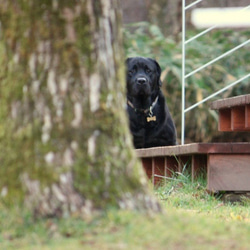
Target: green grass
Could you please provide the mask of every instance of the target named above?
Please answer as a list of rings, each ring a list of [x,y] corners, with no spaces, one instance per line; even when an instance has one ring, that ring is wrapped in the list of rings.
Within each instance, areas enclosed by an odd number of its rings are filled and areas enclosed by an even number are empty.
[[[250,239],[250,202],[246,199],[241,203],[233,204],[227,203],[223,203],[222,200],[207,193],[203,181],[191,183],[189,178],[181,177],[154,191],[161,201],[165,213],[160,215],[149,214],[141,214],[134,212],[110,210],[104,214],[93,218],[82,219],[77,217],[58,220],[54,218],[43,220],[34,220],[30,214],[22,208],[16,207],[8,210],[2,203],[0,206],[0,249],[96,249],[206,249],[249,249]]]
[[[250,201],[248,198],[242,197],[241,202],[232,203],[223,201],[223,193],[213,194],[209,193],[206,189],[206,184],[203,179],[197,180],[193,184],[189,178],[183,175],[178,178],[174,179],[156,190],[156,194],[166,208],[167,209],[176,209],[179,211],[188,212],[194,215],[199,215],[211,218],[212,219],[217,219],[225,221],[241,221],[250,222]]]

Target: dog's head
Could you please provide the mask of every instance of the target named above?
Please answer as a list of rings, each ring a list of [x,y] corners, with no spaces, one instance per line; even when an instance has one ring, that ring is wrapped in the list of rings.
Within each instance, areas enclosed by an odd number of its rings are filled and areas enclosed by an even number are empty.
[[[150,97],[155,98],[158,94],[161,83],[160,77],[161,73],[161,69],[158,63],[154,59],[141,57],[134,57],[126,59],[127,69],[127,93],[128,97]]]

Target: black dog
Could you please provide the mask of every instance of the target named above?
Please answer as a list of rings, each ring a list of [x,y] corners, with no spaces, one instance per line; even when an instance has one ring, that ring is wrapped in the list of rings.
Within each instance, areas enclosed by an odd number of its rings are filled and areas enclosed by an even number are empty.
[[[127,69],[127,108],[129,116],[130,125],[130,129],[133,135],[133,139],[135,148],[144,148],[160,146],[176,145],[176,130],[172,119],[165,101],[165,98],[160,90],[161,84],[160,76],[161,74],[161,69],[158,63],[154,60],[150,58],[136,57],[126,59]]]

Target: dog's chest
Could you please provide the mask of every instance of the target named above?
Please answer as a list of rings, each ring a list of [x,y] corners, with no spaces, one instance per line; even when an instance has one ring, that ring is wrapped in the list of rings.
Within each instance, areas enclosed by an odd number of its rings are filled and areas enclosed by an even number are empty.
[[[132,120],[132,124],[131,124],[134,130],[141,130],[145,131],[153,129],[158,126],[158,124],[159,118],[158,120],[156,114],[151,115],[141,114],[137,114],[132,118],[135,118],[130,120]]]

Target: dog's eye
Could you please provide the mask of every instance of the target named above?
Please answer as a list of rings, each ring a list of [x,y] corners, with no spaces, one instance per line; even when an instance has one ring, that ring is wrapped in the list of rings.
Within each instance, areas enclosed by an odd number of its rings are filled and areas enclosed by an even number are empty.
[[[128,70],[128,75],[131,76],[133,75],[134,71],[135,70],[130,70],[129,72]]]
[[[146,73],[150,74],[151,72],[152,71],[148,68],[146,68],[145,72],[146,70]]]

